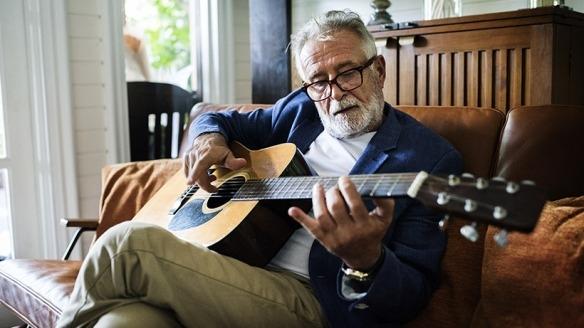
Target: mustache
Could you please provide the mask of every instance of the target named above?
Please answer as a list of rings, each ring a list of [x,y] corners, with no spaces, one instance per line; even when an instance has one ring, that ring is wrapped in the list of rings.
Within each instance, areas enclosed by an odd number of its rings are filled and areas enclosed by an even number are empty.
[[[333,115],[350,107],[356,106],[360,106],[362,105],[360,101],[354,98],[344,97],[346,98],[343,98],[339,101],[333,100],[329,103],[330,113],[331,114]]]

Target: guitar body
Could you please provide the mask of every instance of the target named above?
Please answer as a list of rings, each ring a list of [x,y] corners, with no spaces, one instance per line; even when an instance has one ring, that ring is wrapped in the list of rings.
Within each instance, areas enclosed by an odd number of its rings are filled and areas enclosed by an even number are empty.
[[[199,188],[189,197],[185,197],[186,179],[183,172],[179,171],[159,190],[135,216],[133,220],[154,224],[169,230],[180,238],[189,242],[205,246],[222,254],[233,257],[255,266],[265,266],[299,225],[285,213],[291,204],[288,200],[268,200],[232,201],[227,197],[214,197],[209,193]],[[293,144],[283,144],[255,151],[249,149],[238,143],[232,143],[231,148],[236,157],[244,157],[247,161],[247,166],[234,172],[217,166],[213,173],[217,178],[213,184],[220,189],[215,195],[227,194],[247,180],[299,175],[309,175],[309,169],[301,155]],[[310,206],[310,201],[297,201],[293,204],[307,210]],[[177,202],[177,198],[183,199],[182,205],[171,214],[169,212]]]

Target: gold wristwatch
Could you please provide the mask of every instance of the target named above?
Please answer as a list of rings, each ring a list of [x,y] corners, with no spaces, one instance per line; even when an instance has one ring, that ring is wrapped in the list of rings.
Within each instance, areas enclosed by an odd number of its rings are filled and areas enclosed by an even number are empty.
[[[383,263],[385,256],[385,247],[382,247],[380,256],[376,263],[371,268],[366,271],[363,271],[347,267],[344,262],[341,267],[341,270],[346,277],[352,280],[360,282],[365,282],[371,280],[375,275]]]

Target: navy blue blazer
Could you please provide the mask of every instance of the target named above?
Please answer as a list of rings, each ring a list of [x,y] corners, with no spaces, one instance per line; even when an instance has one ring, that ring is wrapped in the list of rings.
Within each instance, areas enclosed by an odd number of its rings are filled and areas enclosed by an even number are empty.
[[[312,245],[309,257],[309,273],[312,286],[332,327],[370,327],[375,326],[388,327],[410,320],[425,306],[439,283],[440,264],[446,243],[446,237],[439,229],[437,224],[441,216],[427,209],[417,201],[407,197],[396,198],[393,222],[384,239],[385,255],[383,263],[366,295],[358,300],[346,300],[340,291],[342,274],[340,270],[341,260],[328,252],[316,240]],[[408,115],[385,104],[385,116],[384,121],[352,169],[351,174],[414,172],[423,170],[433,174],[459,174],[463,168],[460,155],[449,143]],[[190,131],[191,140],[202,133],[219,132],[229,140],[238,140],[252,150],[286,142],[293,142],[303,154],[323,130],[315,105],[302,91],[298,90],[279,100],[272,108],[242,114],[235,111],[204,114],[192,125]]]

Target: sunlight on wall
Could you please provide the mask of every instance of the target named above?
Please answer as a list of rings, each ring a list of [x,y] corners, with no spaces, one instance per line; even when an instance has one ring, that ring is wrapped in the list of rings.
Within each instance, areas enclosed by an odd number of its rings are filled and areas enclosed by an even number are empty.
[[[4,116],[3,101],[2,94],[3,96],[1,81],[0,82],[0,159],[5,158],[6,156],[6,150],[4,122]]]

